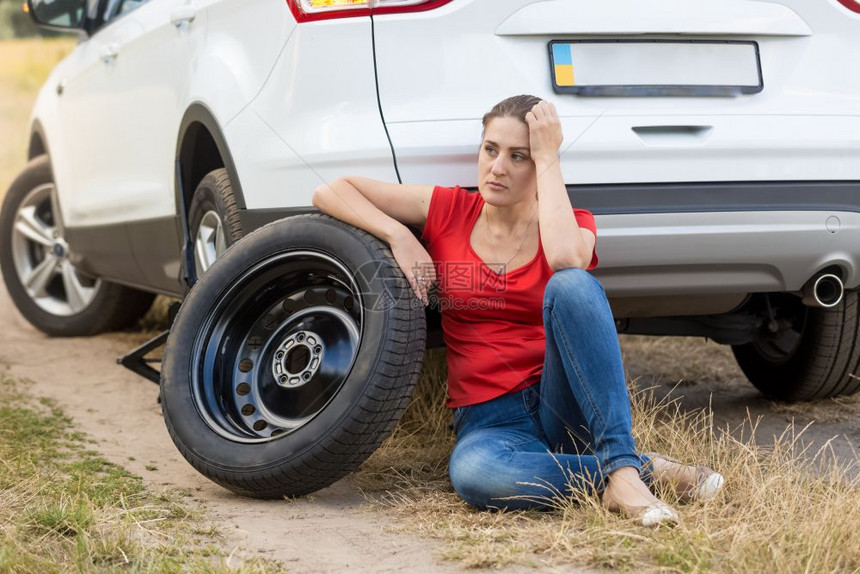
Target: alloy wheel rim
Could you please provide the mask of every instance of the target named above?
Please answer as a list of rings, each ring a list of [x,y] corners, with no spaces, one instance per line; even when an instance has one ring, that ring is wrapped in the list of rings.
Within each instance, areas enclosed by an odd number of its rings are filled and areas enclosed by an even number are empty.
[[[197,229],[195,240],[195,259],[198,272],[202,273],[208,270],[218,257],[219,257],[225,252],[227,247],[224,232],[224,225],[218,213],[211,209],[204,214]]]
[[[296,250],[271,256],[255,264],[225,288],[213,304],[192,345],[191,391],[198,411],[208,426],[222,437],[240,443],[262,443],[287,435],[302,427],[319,414],[337,394],[351,371],[359,350],[364,316],[361,295],[354,278],[344,265],[328,254],[306,250]]]
[[[11,241],[13,260],[19,280],[30,299],[42,310],[57,316],[71,316],[82,312],[88,307],[97,293],[102,282],[77,270],[71,260],[72,253],[66,240],[57,202],[55,185],[44,184],[30,191],[18,207],[14,220]]]

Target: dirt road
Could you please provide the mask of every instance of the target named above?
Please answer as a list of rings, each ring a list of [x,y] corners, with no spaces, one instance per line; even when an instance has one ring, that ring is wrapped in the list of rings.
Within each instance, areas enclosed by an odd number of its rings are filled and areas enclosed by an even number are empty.
[[[730,347],[695,338],[658,338],[639,336],[626,336],[621,339],[627,373],[640,388],[654,388],[656,397],[678,398],[683,412],[711,408],[715,429],[729,429],[732,435],[745,441],[750,439],[750,426],[755,423],[755,442],[761,446],[772,444],[775,438],[786,432],[784,443],[794,434],[801,449],[806,447],[805,456],[810,462],[833,461],[852,466],[847,476],[856,476],[860,468],[860,393],[850,397],[840,397],[808,403],[781,403],[766,399],[746,379],[734,359]],[[826,445],[819,457],[813,461],[814,455]]]
[[[349,478],[302,501],[257,501],[236,496],[204,479],[181,458],[167,435],[156,400],[157,387],[116,365],[114,359],[141,342],[141,335],[116,334],[84,339],[50,339],[33,329],[15,310],[4,289],[0,286],[0,362],[8,366],[12,376],[33,380],[36,394],[54,397],[80,428],[99,442],[97,447],[107,458],[144,477],[149,486],[187,489],[204,508],[209,519],[223,529],[227,553],[235,550],[238,556],[258,555],[281,560],[293,572],[332,572],[347,569],[354,572],[459,571],[457,565],[438,558],[439,542],[388,531],[391,519],[382,511],[370,508]],[[800,428],[813,417],[820,419],[803,435],[818,446],[834,436],[834,453],[845,461],[857,460],[856,445],[860,444],[860,399],[798,408],[767,402],[741,378],[740,373],[731,363],[725,349],[713,345],[696,347],[684,342],[665,355],[678,364],[673,373],[681,372],[682,384],[674,393],[684,393],[683,408],[697,408],[712,403],[717,426],[736,426],[749,417],[763,416],[757,432],[760,443],[783,431],[793,417]],[[661,394],[674,387],[677,380],[661,380],[656,373],[665,371],[660,352],[642,345],[625,348],[627,368],[642,387],[656,385]],[[532,571],[528,568],[512,568],[505,572]]]
[[[370,508],[348,478],[310,498],[297,501],[261,501],[238,497],[205,479],[181,458],[166,432],[157,399],[158,387],[116,365],[114,359],[141,342],[139,335],[117,334],[89,338],[50,339],[33,329],[15,310],[4,288],[0,287],[0,361],[9,367],[10,376],[32,380],[36,394],[55,398],[78,427],[97,441],[97,449],[114,462],[143,477],[150,487],[187,489],[205,509],[206,516],[226,534],[225,551],[281,560],[291,572],[392,572],[415,571],[454,572],[460,569],[435,557],[437,542],[386,531],[389,523],[384,514]]]

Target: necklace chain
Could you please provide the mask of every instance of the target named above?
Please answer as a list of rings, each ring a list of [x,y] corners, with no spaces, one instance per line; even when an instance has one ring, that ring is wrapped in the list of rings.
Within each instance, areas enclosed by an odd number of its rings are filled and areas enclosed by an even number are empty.
[[[499,268],[496,271],[497,275],[501,275],[502,271],[512,260],[519,252],[523,244],[537,212],[537,204],[534,209],[529,223],[513,255],[503,264],[499,264]],[[486,234],[490,229],[488,212],[489,211],[485,203],[485,211],[486,229],[482,235]],[[490,233],[490,246],[493,253],[493,257],[497,258],[495,247],[492,240],[492,233]]]

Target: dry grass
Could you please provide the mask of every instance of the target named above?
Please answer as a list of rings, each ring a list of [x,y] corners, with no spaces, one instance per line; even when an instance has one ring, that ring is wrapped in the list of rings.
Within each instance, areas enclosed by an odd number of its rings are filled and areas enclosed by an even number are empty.
[[[640,386],[660,385],[675,386],[682,390],[699,385],[715,390],[728,388],[734,385],[736,381],[746,381],[734,359],[730,347],[700,338],[688,337],[662,337],[635,335],[622,335],[621,340],[622,357],[628,373],[633,373]]]
[[[188,500],[191,493],[173,490],[154,492],[144,486],[141,478],[106,460],[88,448],[90,441],[75,430],[71,422],[51,400],[35,400],[27,384],[7,378],[0,366],[0,572],[41,574],[57,572],[115,572],[120,570],[135,572],[282,572],[284,567],[273,561],[240,557],[225,552],[219,530],[204,520],[202,509]]]
[[[621,339],[622,354],[629,377],[637,379],[638,387],[655,386],[674,388],[676,393],[683,394],[693,388],[700,387],[716,393],[735,390],[739,387],[752,389],[734,359],[730,347],[694,337],[655,337],[635,335],[623,335]],[[852,396],[832,398],[800,403],[789,403],[774,400],[767,402],[766,408],[769,412],[783,416],[784,420],[812,421],[819,423],[843,423],[860,420],[860,392]]]
[[[444,350],[430,350],[415,398],[393,436],[369,460],[356,477],[370,503],[401,518],[396,528],[445,541],[444,555],[469,567],[498,567],[508,564],[601,567],[628,570],[699,572],[860,572],[860,484],[849,468],[832,465],[810,468],[808,460],[833,460],[807,451],[801,443],[802,431],[792,432],[791,427],[772,444],[758,445],[754,439],[758,420],[748,420],[740,430],[715,428],[710,410],[685,411],[676,400],[657,400],[652,389],[637,390],[633,380],[634,432],[641,451],[653,450],[720,469],[728,483],[720,497],[710,503],[681,506],[682,525],[649,531],[603,511],[596,498],[565,499],[546,493],[556,507],[556,512],[522,511],[492,513],[472,510],[454,494],[447,476],[447,458],[455,442],[444,406]],[[661,352],[674,357],[676,369],[686,341],[677,341],[683,349],[671,349],[664,340]],[[673,493],[665,492],[663,498],[673,502]],[[713,364],[701,374],[713,372]]]

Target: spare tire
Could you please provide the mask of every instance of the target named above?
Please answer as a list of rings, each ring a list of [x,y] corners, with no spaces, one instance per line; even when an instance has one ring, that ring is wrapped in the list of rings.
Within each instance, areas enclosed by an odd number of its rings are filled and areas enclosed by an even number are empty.
[[[211,266],[190,292],[179,310],[166,345],[161,380],[163,414],[169,433],[182,455],[207,478],[237,493],[262,498],[303,495],[326,487],[356,469],[386,438],[403,413],[420,374],[426,336],[425,312],[392,256],[389,247],[370,234],[322,214],[297,215],[268,225],[240,240]]]

